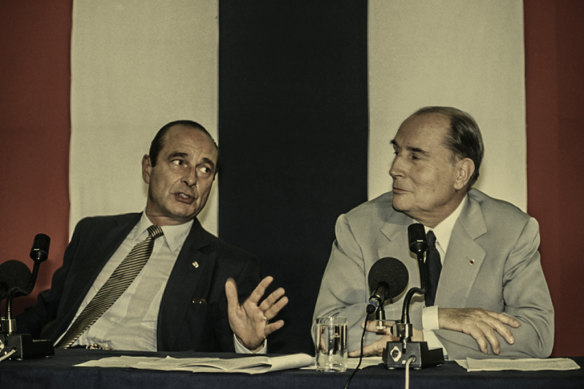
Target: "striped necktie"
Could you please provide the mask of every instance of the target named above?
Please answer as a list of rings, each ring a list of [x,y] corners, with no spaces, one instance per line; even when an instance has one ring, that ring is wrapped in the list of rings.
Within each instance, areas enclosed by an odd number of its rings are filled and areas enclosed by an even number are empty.
[[[151,255],[155,239],[163,235],[161,227],[153,225],[148,228],[149,236],[143,241],[135,245],[127,256],[114,271],[109,278],[80,314],[59,342],[56,347],[61,348],[68,348],[108,310],[130,285],[142,269]]]
[[[428,272],[428,289],[425,295],[426,306],[430,306],[434,305],[437,287],[442,266],[441,263],[440,255],[436,247],[436,237],[432,230],[427,233],[428,247],[426,257],[426,264]]]

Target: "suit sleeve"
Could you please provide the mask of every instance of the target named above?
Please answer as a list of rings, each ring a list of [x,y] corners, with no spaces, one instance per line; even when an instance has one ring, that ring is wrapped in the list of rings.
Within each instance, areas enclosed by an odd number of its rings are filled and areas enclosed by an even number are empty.
[[[362,325],[366,319],[366,308],[368,297],[367,271],[362,251],[353,233],[345,215],[341,215],[338,219],[335,228],[336,239],[333,244],[329,260],[323,276],[313,316],[312,336],[315,340],[315,331],[314,324],[316,319],[320,317],[333,316],[346,317],[348,322],[348,347],[349,351],[359,350],[363,330]],[[381,337],[367,331],[364,341],[365,345],[370,344]]]
[[[260,274],[258,264],[256,258],[249,258],[245,261],[241,261],[245,263],[238,273],[232,276],[236,282],[239,301],[241,305],[250,295],[260,281]],[[225,279],[222,283],[222,298],[219,311],[219,317],[215,328],[216,336],[220,344],[220,351],[232,352],[236,351],[234,342],[235,340],[233,332],[230,327],[229,322],[227,304],[227,299],[224,290]]]
[[[552,350],[554,337],[554,312],[551,299],[540,261],[540,255],[538,249],[540,241],[538,225],[536,219],[530,218],[523,229],[504,262],[504,268],[502,284],[504,302],[502,311],[518,320],[521,324],[519,328],[511,330],[515,339],[514,344],[510,345],[502,337],[498,336],[501,347],[500,357],[504,358],[515,357],[529,357],[544,358],[549,356]],[[437,336],[446,348],[451,359],[468,357],[483,358],[488,356],[480,352],[474,339],[466,334],[445,330],[438,330]],[[495,357],[490,351],[488,357]]]

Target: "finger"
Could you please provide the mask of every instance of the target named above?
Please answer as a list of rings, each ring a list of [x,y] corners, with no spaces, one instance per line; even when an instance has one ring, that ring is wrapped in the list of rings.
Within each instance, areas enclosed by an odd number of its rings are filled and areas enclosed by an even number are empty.
[[[505,340],[508,344],[513,344],[515,340],[513,335],[509,328],[502,324],[502,323],[498,322],[496,326],[495,324],[494,330],[498,332]]]
[[[489,329],[489,330],[485,332],[485,336],[487,340],[487,341],[491,346],[491,348],[494,354],[498,355],[500,352],[500,344],[495,332]]]
[[[366,323],[365,327],[366,331],[371,332],[377,332],[376,325],[377,327],[377,325],[376,321],[374,321],[368,320],[370,321],[366,321]],[[363,328],[363,323],[362,326]]]
[[[267,310],[264,313],[265,317],[269,320],[270,320],[276,316],[280,311],[282,309],[287,305],[289,301],[288,297],[284,296],[274,304]]]
[[[495,319],[505,324],[514,328],[518,328],[519,327],[521,323],[519,321],[512,317],[506,314],[487,311],[488,314]]]
[[[488,354],[488,344],[484,334],[478,327],[476,327],[468,334],[470,335],[474,338],[478,345],[481,352],[485,353],[483,354]]]
[[[247,300],[256,305],[263,296],[267,288],[271,283],[273,281],[273,277],[269,276],[268,276],[263,279],[260,282],[252,292],[248,298]]]
[[[367,323],[366,327],[366,331],[375,333],[380,334],[392,335],[391,330],[392,329],[391,325],[388,326],[385,321],[381,321],[382,327],[379,327],[379,320],[368,320]],[[363,328],[363,323],[362,326]]]
[[[285,290],[282,288],[278,288],[278,289],[270,294],[259,306],[262,311],[266,311],[279,299],[285,294]]]
[[[285,324],[283,320],[278,320],[278,321],[271,323],[267,324],[264,329],[264,333],[266,337],[272,333],[282,328],[284,325]]]
[[[517,320],[510,317],[504,314],[489,312],[489,316],[492,318],[490,323],[494,330],[498,332],[505,340],[509,344],[514,344],[514,337],[511,331],[506,325],[510,325],[514,328],[517,328],[520,324]]]
[[[383,337],[383,338],[375,342],[368,345],[363,348],[363,356],[377,355],[381,355],[383,351],[383,350],[386,346],[386,343],[390,340],[385,337]],[[360,355],[359,353],[356,355]]]
[[[239,303],[236,284],[233,278],[229,277],[231,278],[228,278],[225,284],[225,292],[227,300],[228,306],[228,312],[235,310],[239,305]]]

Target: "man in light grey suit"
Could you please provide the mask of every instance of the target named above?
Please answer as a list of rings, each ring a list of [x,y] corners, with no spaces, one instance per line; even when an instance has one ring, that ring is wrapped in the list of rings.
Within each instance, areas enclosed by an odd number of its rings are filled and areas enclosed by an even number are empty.
[[[422,223],[426,230],[434,233],[442,265],[434,305],[426,304],[423,296],[414,296],[410,308],[410,317],[414,327],[413,340],[426,340],[430,348],[442,347],[449,359],[495,356],[506,357],[547,357],[551,353],[554,335],[554,316],[552,303],[540,263],[538,225],[536,220],[509,203],[494,199],[471,187],[477,179],[483,154],[483,145],[479,128],[470,115],[452,107],[426,107],[417,111],[403,122],[392,142],[395,152],[395,157],[389,172],[393,180],[393,190],[361,205],[337,218],[336,238],[322,281],[313,318],[332,315],[347,317],[349,322],[349,350],[351,356],[358,356],[369,296],[368,277],[370,268],[381,257],[395,257],[405,264],[410,275],[407,289],[420,285],[417,258],[409,251],[407,228],[411,223]],[[376,329],[374,318],[368,317],[363,355],[380,355],[387,341],[394,340],[388,329],[381,331]],[[384,308],[388,319],[399,320],[405,292]]]

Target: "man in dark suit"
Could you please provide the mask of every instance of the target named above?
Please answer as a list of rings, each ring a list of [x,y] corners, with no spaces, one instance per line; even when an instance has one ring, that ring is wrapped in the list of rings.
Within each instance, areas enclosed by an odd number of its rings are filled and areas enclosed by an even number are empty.
[[[472,187],[477,178],[483,154],[483,146],[479,127],[469,114],[452,107],[425,107],[414,113],[402,123],[392,142],[395,156],[389,172],[393,180],[393,190],[361,205],[339,217],[336,227],[336,237],[323,278],[313,317],[336,315],[347,317],[349,324],[348,342],[351,355],[358,356],[367,303],[370,295],[367,279],[370,269],[377,260],[384,257],[396,257],[404,263],[410,275],[407,289],[420,286],[418,263],[408,246],[408,225],[418,222],[435,237],[439,268],[434,300],[413,297],[410,308],[415,340],[426,340],[431,348],[442,346],[449,359],[492,356],[511,357],[547,357],[551,353],[554,336],[554,313],[552,303],[540,262],[538,225],[536,220],[509,203],[492,198]],[[367,355],[380,355],[388,340],[395,340],[388,331],[377,331],[374,320],[368,320],[363,352]],[[404,293],[384,308],[388,319],[400,319]]]
[[[211,136],[200,124],[190,121],[177,121],[166,124],[155,136],[149,153],[142,158],[142,176],[149,189],[145,211],[141,213],[86,218],[78,223],[64,257],[63,266],[54,273],[51,289],[40,294],[37,305],[27,310],[17,318],[18,329],[54,341],[57,347],[93,347],[109,349],[175,351],[185,350],[210,351],[266,352],[266,336],[284,326],[282,319],[269,323],[287,303],[283,288],[279,288],[262,300],[267,287],[273,280],[269,276],[260,281],[258,263],[251,255],[220,240],[203,229],[196,217],[205,205],[217,171],[218,148]],[[129,271],[118,270],[126,265],[134,269],[136,264],[124,265],[129,258],[144,250],[136,247],[149,238],[151,247],[144,264],[111,302],[96,315],[96,307],[110,299],[112,286]]]

